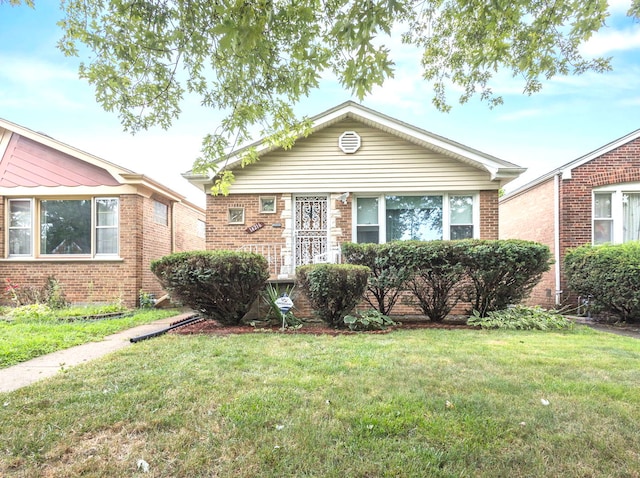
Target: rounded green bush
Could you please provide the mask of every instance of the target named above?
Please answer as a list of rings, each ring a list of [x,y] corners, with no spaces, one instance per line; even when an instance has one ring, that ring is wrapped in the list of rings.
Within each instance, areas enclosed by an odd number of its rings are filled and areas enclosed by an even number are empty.
[[[596,246],[586,245],[569,251],[564,259],[565,271],[569,287],[577,294],[583,297],[591,296],[596,304],[608,312],[618,315],[622,320],[630,322],[640,322],[640,264],[640,242],[630,242],[625,244],[613,245],[600,245]]]
[[[221,250],[215,251],[193,251],[171,254],[151,263],[151,269],[167,292],[175,299],[201,313],[205,318],[215,320],[224,325],[239,325],[253,302],[265,286],[269,276],[268,262],[262,255],[253,253]]]
[[[346,327],[343,318],[354,309],[357,304],[362,298],[365,291],[370,273],[370,269],[365,266],[346,264],[313,264],[297,267],[296,272],[296,286],[306,293],[315,312],[324,322],[335,327]]]

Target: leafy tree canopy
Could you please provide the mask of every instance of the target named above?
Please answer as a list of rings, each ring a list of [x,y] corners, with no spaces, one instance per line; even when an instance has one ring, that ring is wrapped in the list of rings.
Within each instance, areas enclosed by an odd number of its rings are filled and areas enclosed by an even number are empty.
[[[524,94],[537,92],[546,78],[592,71],[600,72],[610,69],[609,58],[584,58],[578,47],[603,26],[608,15],[607,0],[61,0],[64,17],[60,24],[64,34],[58,46],[66,55],[90,56],[80,65],[80,76],[94,86],[98,103],[107,111],[116,111],[125,129],[132,132],[158,125],[167,129],[181,113],[181,103],[187,94],[199,96],[202,105],[227,112],[219,127],[203,140],[203,154],[194,166],[195,172],[215,171],[230,149],[251,139],[250,133],[256,125],[277,145],[290,148],[294,138],[305,131],[309,124],[295,119],[293,106],[318,86],[323,75],[333,74],[345,89],[361,99],[394,74],[394,61],[387,44],[393,33],[401,34],[403,43],[418,47],[422,53],[420,65],[424,79],[433,85],[433,104],[443,112],[451,109],[447,90],[461,91],[461,104],[477,94],[492,107],[503,100],[491,90],[491,80],[498,71],[506,70],[522,80]],[[634,0],[628,14],[640,19],[640,0]],[[255,160],[250,151],[246,161]],[[21,0],[7,0],[16,5]]]

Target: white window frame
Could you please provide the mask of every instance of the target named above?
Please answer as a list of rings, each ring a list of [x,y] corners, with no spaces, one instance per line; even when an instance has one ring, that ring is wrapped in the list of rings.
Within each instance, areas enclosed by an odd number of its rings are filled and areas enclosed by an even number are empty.
[[[196,233],[197,237],[202,238],[206,238],[206,224],[205,220],[197,219],[196,228]]]
[[[274,196],[260,196],[259,199],[259,203],[260,207],[259,212],[262,214],[275,214],[277,211],[277,204],[276,197]],[[265,202],[268,201],[272,201],[273,203],[273,208],[274,209],[270,210],[265,209]]]
[[[6,204],[5,235],[5,258],[11,259],[42,260],[84,260],[97,258],[101,259],[110,258],[119,258],[121,246],[120,241],[120,198],[111,196],[107,197],[56,197],[44,196],[42,197],[21,197],[9,198]],[[90,234],[91,248],[90,254],[44,254],[40,252],[40,230],[41,226],[40,219],[40,213],[41,201],[52,201],[65,200],[72,201],[91,200],[91,230]],[[10,205],[12,201],[29,201],[31,209],[31,254],[10,254],[9,242],[10,238],[9,228],[10,220]],[[97,202],[101,200],[116,200],[118,207],[116,214],[116,226],[100,226],[101,229],[108,228],[117,230],[117,251],[113,253],[97,253],[97,231],[99,227],[97,223]]]
[[[32,257],[34,253],[34,233],[36,232],[34,226],[36,219],[34,216],[34,200],[31,198],[9,198],[7,205],[7,223],[6,227],[7,231],[5,245],[6,243],[6,255],[12,257]],[[30,252],[23,254],[10,254],[11,248],[10,242],[11,238],[11,231],[18,230],[25,230],[28,228],[11,226],[11,202],[29,202],[30,224],[29,228],[30,234],[30,244],[29,242]]]
[[[155,223],[164,226],[168,226],[169,222],[169,206],[162,202],[157,200],[153,200],[153,218]]]
[[[235,206],[233,207],[229,207],[228,210],[228,224],[233,225],[244,225],[245,223],[245,208],[243,207],[239,207]],[[241,216],[242,216],[240,220],[232,220],[232,216],[233,212],[231,211],[241,212]]]
[[[449,240],[451,228],[450,201],[450,197],[455,196],[468,196],[472,197],[473,236],[474,240],[480,237],[480,208],[479,193],[475,191],[458,191],[444,192],[438,191],[434,192],[428,191],[422,192],[396,192],[374,193],[360,193],[356,194],[352,203],[352,242],[357,242],[357,202],[358,198],[378,198],[378,213],[379,243],[386,243],[386,196],[438,196],[442,197],[443,231],[443,240]]]
[[[592,192],[591,229],[592,229],[592,244],[595,245],[594,239],[594,220],[600,218],[595,218],[595,195],[598,193],[611,193],[611,198],[612,204],[611,209],[612,223],[612,244],[622,244],[624,239],[623,222],[623,198],[624,194],[640,194],[640,183],[622,183],[618,184],[594,188]]]

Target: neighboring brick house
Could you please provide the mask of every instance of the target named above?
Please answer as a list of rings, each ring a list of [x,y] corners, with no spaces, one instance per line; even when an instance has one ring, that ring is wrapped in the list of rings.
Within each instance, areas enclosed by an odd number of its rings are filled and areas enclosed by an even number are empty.
[[[563,260],[568,250],[585,244],[618,243],[640,240],[640,130],[637,130],[565,165],[505,195],[500,201],[500,238],[519,238],[533,240],[549,245],[556,263],[533,291],[528,303],[551,308],[557,306],[577,306],[577,298],[568,291],[563,271]]]
[[[506,183],[519,176],[524,169],[351,102],[346,102],[311,119],[311,134],[297,139],[292,149],[273,148],[261,141],[249,146],[256,150],[261,160],[241,168],[242,149],[231,154],[221,170],[232,169],[236,177],[227,196],[210,194],[210,188],[216,178],[189,172],[182,175],[207,193],[206,249],[246,250],[263,253],[270,260],[272,277],[291,280],[298,265],[321,261],[338,262],[341,244],[345,242],[384,242],[392,240],[417,239],[423,240],[469,238],[498,239],[498,192]]]
[[[183,196],[143,175],[137,174],[34,131],[0,119],[0,225],[3,239],[0,243],[0,281],[9,280],[20,287],[42,287],[50,276],[60,281],[67,299],[73,303],[111,302],[120,300],[129,308],[137,305],[140,291],[161,295],[162,290],[149,268],[151,261],[173,252],[204,248],[204,210],[186,201]]]

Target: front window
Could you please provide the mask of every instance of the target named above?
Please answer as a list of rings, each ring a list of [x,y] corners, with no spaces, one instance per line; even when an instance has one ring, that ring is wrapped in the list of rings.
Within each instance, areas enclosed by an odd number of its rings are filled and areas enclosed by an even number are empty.
[[[594,209],[593,232],[593,240],[594,244],[602,244],[612,242],[613,238],[612,200],[612,193],[596,193],[594,196]]]
[[[431,240],[442,239],[442,220],[443,216],[442,205],[442,196],[386,196],[386,242],[397,240]]]
[[[634,241],[640,240],[640,193],[625,193],[622,198],[623,210],[623,242]]]
[[[16,256],[30,256],[32,252],[32,201],[29,199],[10,199],[9,204],[9,255]]]
[[[357,200],[357,210],[356,215],[357,221],[357,243],[379,243],[379,223],[378,225],[379,206],[378,208],[379,198],[366,198],[364,197]]]
[[[118,238],[119,234],[118,217],[118,200],[113,198],[109,199],[102,199],[96,199],[96,254],[118,254]]]
[[[91,200],[41,200],[40,205],[40,255],[47,255],[53,254],[57,255],[80,254],[85,255],[91,253]]]
[[[9,239],[8,255],[12,257],[23,256],[34,256],[34,250],[39,257],[64,255],[73,256],[117,255],[119,238],[118,198],[98,198],[94,199],[9,199]]]
[[[473,238],[477,228],[476,221],[475,200],[473,195],[438,194],[415,196],[389,195],[373,197],[357,197],[355,215],[356,213],[355,240],[359,243],[371,242],[375,243],[399,240],[419,240],[423,241],[443,239],[458,239]]]
[[[153,214],[154,222],[158,224],[164,225],[168,225],[168,206],[164,203],[157,201],[153,201]]]
[[[454,240],[461,239],[466,239],[473,238],[473,196],[450,196],[450,239]]]
[[[593,192],[593,211],[592,220],[593,244],[616,243],[621,243],[640,240],[640,184],[628,184],[624,185],[609,186]]]

